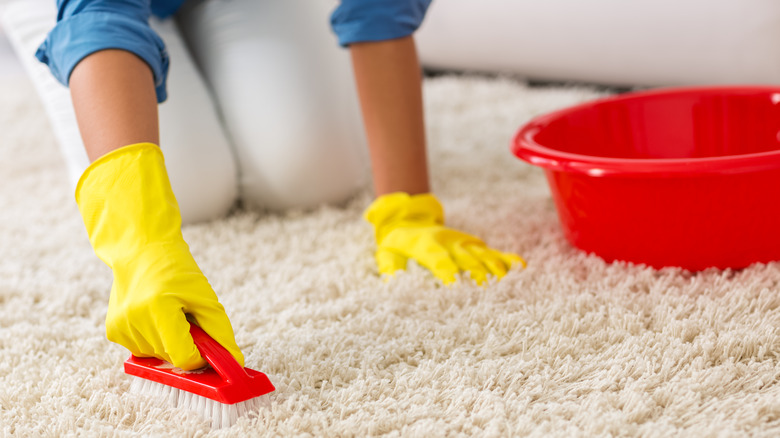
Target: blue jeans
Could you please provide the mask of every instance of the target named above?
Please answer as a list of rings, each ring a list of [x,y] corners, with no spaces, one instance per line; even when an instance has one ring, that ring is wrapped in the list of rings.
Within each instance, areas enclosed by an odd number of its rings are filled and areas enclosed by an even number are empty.
[[[100,50],[119,49],[134,53],[148,64],[154,75],[158,103],[167,98],[166,83],[169,61],[164,43],[148,24],[149,17],[153,15],[164,18],[175,13],[185,0],[57,0],[58,13],[57,23],[37,51],[36,57],[48,66],[59,82],[68,86],[70,75],[77,64],[87,56]],[[331,24],[340,44],[345,47],[352,43],[367,41],[378,41],[399,38],[412,34],[420,25],[431,0],[343,0],[331,16]]]

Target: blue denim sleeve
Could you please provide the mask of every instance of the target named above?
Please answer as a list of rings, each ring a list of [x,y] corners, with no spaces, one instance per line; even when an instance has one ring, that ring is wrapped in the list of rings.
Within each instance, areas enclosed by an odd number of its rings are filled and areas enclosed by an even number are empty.
[[[408,36],[417,30],[422,22],[431,0],[342,0],[331,16],[332,29],[336,33],[340,45],[347,46],[351,43],[394,39]]]
[[[152,14],[160,18],[166,18],[174,14],[181,6],[185,0],[151,0],[151,10]]]
[[[151,14],[151,0],[57,0],[58,13],[56,25],[38,49],[36,56],[39,60],[47,65],[57,80],[67,86],[72,72],[76,65],[87,56],[100,50],[113,49],[125,50],[136,55],[146,62],[153,72],[158,103],[167,99],[166,84],[169,60],[163,41],[159,37],[149,26],[148,21]]]

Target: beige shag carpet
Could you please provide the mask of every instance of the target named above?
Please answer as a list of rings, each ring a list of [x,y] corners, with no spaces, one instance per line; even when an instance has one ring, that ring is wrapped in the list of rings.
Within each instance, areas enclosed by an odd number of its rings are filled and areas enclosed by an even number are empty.
[[[157,400],[127,394],[129,380],[121,370],[127,351],[105,340],[103,323],[112,273],[91,253],[53,135],[31,85],[23,80],[0,82],[0,436],[420,436],[644,436],[780,436],[780,264],[758,265],[739,271],[710,271],[693,275],[676,269],[656,270],[623,264],[609,264],[571,248],[562,237],[542,172],[513,158],[506,147],[517,126],[535,115],[600,95],[595,89],[566,87],[533,87],[508,79],[439,76],[425,83],[434,188],[445,204],[449,224],[481,236],[496,248],[522,253],[530,265],[483,289],[464,282],[449,288],[440,286],[418,265],[387,283],[375,274],[372,233],[360,214],[369,201],[368,191],[346,207],[276,215],[240,211],[222,220],[185,228],[185,236],[232,318],[249,367],[266,372],[277,386],[270,409],[242,419],[231,428],[212,432],[194,413],[165,408]]]

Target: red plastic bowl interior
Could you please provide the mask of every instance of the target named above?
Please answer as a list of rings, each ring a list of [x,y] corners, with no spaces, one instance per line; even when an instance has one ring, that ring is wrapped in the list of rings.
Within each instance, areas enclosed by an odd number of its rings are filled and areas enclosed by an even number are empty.
[[[521,159],[544,168],[565,235],[574,246],[601,256],[608,261],[623,260],[657,267],[676,266],[692,270],[710,268],[741,268],[754,263],[780,259],[780,87],[712,87],[661,90],[620,95],[576,106],[539,117],[520,128],[513,141],[512,150]]]

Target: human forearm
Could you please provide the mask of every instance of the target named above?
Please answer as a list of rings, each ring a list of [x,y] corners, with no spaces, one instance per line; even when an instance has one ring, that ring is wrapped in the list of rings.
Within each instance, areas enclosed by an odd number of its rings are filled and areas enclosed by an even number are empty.
[[[350,50],[363,116],[370,151],[375,191],[377,196],[395,192],[417,194],[430,192],[427,165],[421,82],[421,72],[413,38],[409,36],[404,38],[375,42],[355,43],[350,46]]]
[[[132,53],[120,50],[103,50],[88,56],[76,66],[70,78],[70,86],[73,103],[81,135],[90,161],[94,161],[101,156],[122,146],[144,142],[159,144],[159,135],[157,105],[153,75],[151,70],[145,62]]]

